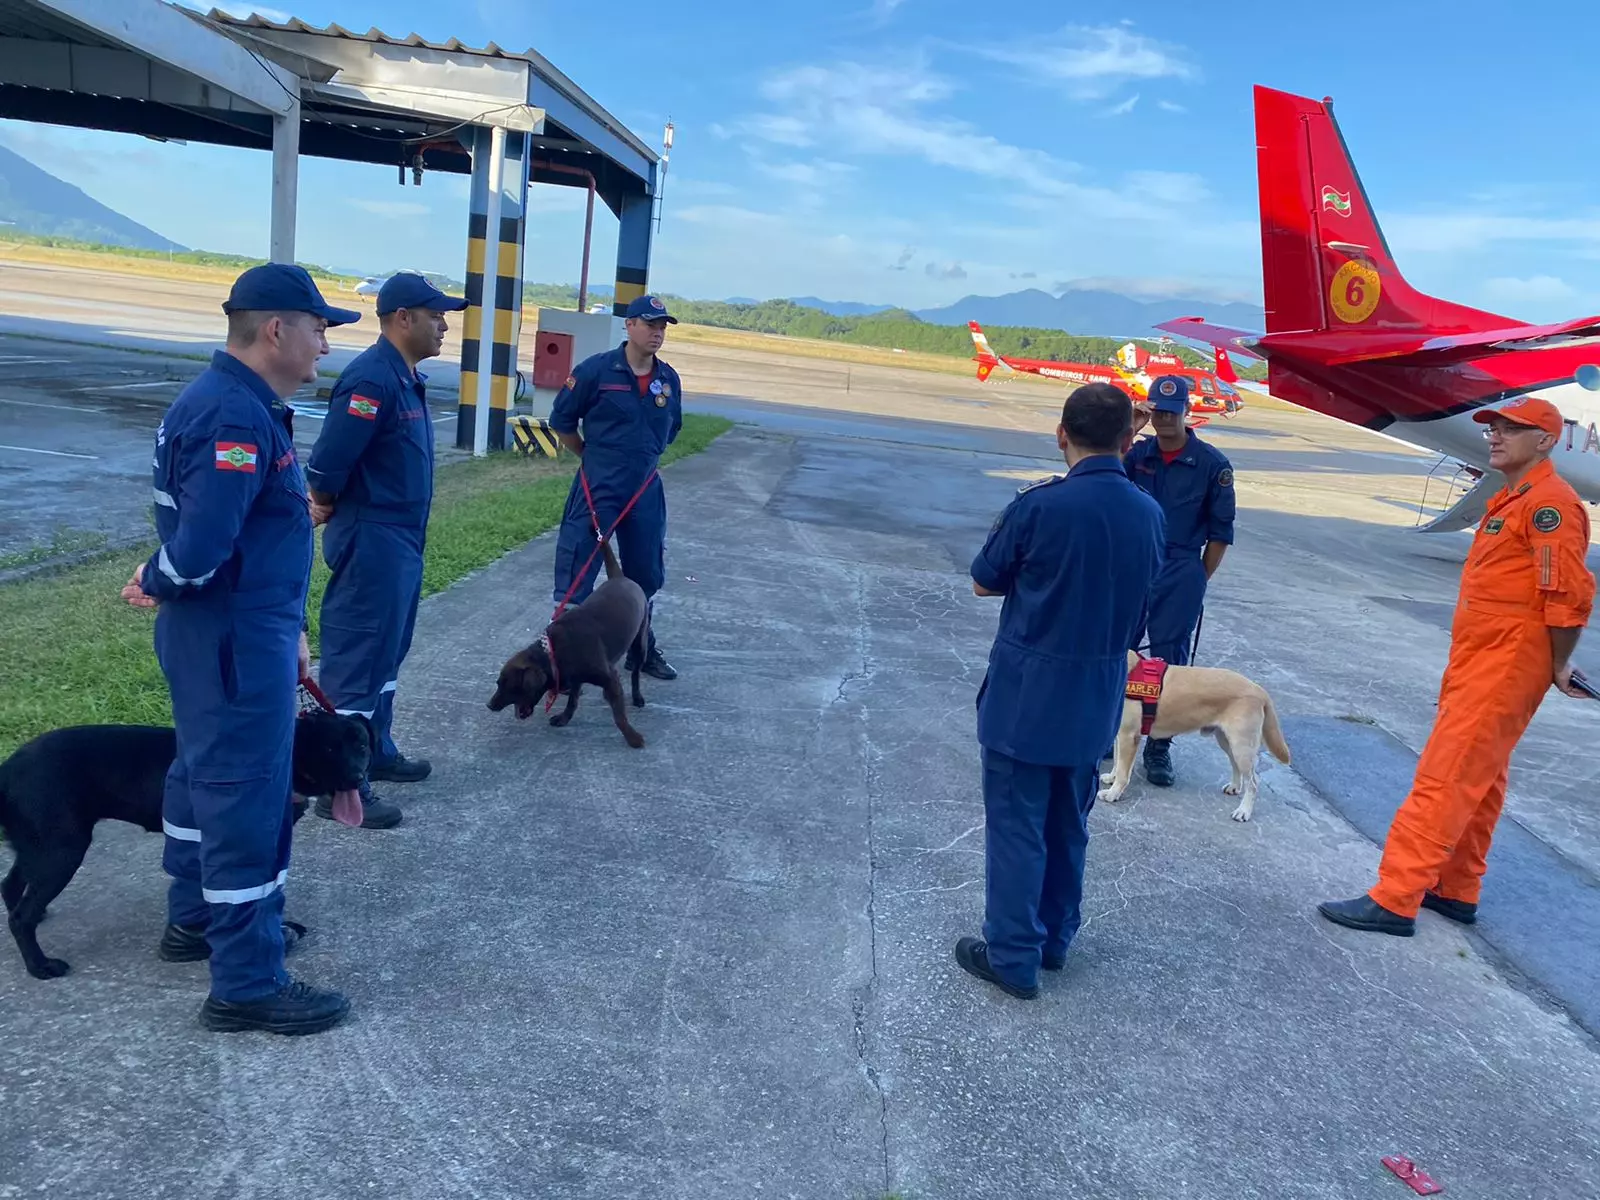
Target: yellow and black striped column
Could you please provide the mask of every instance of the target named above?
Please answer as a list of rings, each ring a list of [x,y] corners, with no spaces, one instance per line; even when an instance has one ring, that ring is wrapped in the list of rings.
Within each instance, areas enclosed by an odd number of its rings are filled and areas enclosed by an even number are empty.
[[[507,417],[514,401],[518,342],[522,321],[523,253],[528,172],[528,138],[523,132],[507,131],[501,178],[500,217],[496,231],[488,229],[491,129],[474,129],[473,168],[470,196],[466,282],[464,292],[469,304],[463,314],[460,386],[456,439],[458,449],[474,448],[479,381],[485,369],[490,375],[489,451],[505,448]],[[495,313],[494,329],[484,338],[484,299],[492,295]]]
[[[652,241],[653,198],[647,195],[625,197],[619,220],[613,314],[621,318],[630,302],[647,293]]]

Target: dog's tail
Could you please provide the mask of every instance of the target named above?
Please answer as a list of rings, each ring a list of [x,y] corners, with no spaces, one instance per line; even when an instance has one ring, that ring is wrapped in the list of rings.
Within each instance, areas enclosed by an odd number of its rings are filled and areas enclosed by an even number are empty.
[[[1263,741],[1269,751],[1277,760],[1286,765],[1291,762],[1290,750],[1282,733],[1270,694],[1264,693]]]
[[[610,539],[606,538],[602,543],[605,571],[608,580],[620,577],[622,573],[620,564],[612,548]]]

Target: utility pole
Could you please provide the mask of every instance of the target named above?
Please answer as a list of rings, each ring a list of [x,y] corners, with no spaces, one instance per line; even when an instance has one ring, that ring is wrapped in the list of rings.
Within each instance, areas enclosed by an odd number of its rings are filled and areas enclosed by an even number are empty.
[[[673,144],[675,130],[670,115],[664,131],[663,144],[663,151],[661,157],[661,175],[657,193],[657,206],[655,219],[656,231],[659,236],[662,209],[664,202],[664,191],[670,156],[670,151]]]

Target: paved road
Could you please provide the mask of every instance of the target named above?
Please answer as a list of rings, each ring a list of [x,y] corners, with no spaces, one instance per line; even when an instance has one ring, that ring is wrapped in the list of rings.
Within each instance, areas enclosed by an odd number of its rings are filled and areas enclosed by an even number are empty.
[[[1378,1159],[1407,1153],[1465,1200],[1595,1194],[1600,1187],[1600,1061],[1592,1039],[1497,971],[1491,946],[1428,914],[1417,939],[1368,938],[1322,924],[1312,906],[1366,885],[1378,852],[1292,770],[1267,762],[1255,821],[1232,823],[1221,752],[1193,738],[1175,747],[1180,784],[1095,810],[1084,928],[1068,969],[1028,1005],[983,988],[954,966],[951,944],[982,922],[982,819],[971,710],[998,609],[970,595],[965,565],[1017,480],[1050,466],[995,454],[743,428],[667,472],[674,522],[659,628],[680,680],[647,684],[643,752],[629,752],[593,697],[566,730],[485,710],[496,669],[542,625],[553,543],[546,536],[425,604],[397,704],[400,742],[437,766],[429,782],[390,790],[408,813],[399,830],[364,834],[310,818],[298,832],[289,911],[314,928],[293,969],[348,989],[358,1007],[348,1026],[293,1046],[196,1030],[205,968],[164,966],[152,954],[163,911],[157,840],[108,829],[41,934],[76,972],[43,984],[0,960],[0,1026],[9,1082],[0,1092],[0,1195],[306,1197],[800,1197],[1227,1196],[1386,1197],[1400,1188]],[[1254,499],[1220,580],[1201,655],[1251,670],[1293,720],[1352,714],[1386,722],[1436,682],[1444,646],[1435,626],[1368,601],[1387,558],[1447,576],[1446,558],[1418,560],[1405,531],[1273,510]],[[1359,573],[1312,559],[1322,545],[1364,552]],[[1539,716],[1545,735],[1578,728],[1555,703]],[[1518,905],[1519,896],[1491,891],[1486,910]]]

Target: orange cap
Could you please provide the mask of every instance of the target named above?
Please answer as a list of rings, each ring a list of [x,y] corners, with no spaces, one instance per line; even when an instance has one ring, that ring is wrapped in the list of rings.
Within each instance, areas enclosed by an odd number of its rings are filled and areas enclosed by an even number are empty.
[[[1554,436],[1562,433],[1563,419],[1558,408],[1547,400],[1530,395],[1524,395],[1497,407],[1482,409],[1473,414],[1476,422],[1486,424],[1499,416],[1513,423],[1535,427]]]

